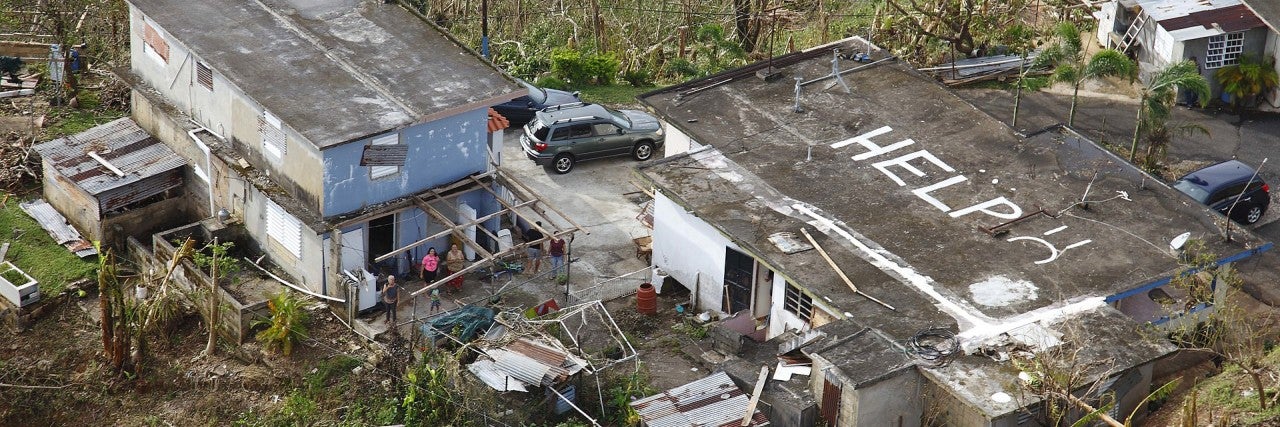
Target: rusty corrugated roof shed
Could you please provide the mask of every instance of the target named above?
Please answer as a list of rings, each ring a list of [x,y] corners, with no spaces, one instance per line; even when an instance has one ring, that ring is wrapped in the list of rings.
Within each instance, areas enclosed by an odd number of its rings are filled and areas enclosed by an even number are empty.
[[[1236,32],[1264,26],[1264,22],[1246,6],[1241,4],[1221,8],[1198,11],[1185,15],[1158,21],[1160,25],[1168,31],[1172,31],[1199,26],[1207,29],[1212,28],[1216,23],[1224,32]]]
[[[153,176],[161,175],[185,165],[183,158],[143,130],[131,119],[125,117],[90,129],[85,132],[36,145],[34,149],[62,175],[90,194],[95,196],[113,189],[139,182]],[[120,177],[104,165],[90,156],[92,151],[125,174]],[[169,181],[167,186],[147,188],[151,195],[180,184]]]
[[[635,409],[647,427],[734,426],[739,425],[749,404],[749,396],[736,386],[725,372],[718,372],[709,376],[653,396],[631,402],[630,406]],[[769,422],[760,409],[755,409],[750,426],[768,426]]]
[[[1271,27],[1272,31],[1280,32],[1280,2],[1273,0],[1243,0],[1244,4],[1251,9],[1254,13]]]

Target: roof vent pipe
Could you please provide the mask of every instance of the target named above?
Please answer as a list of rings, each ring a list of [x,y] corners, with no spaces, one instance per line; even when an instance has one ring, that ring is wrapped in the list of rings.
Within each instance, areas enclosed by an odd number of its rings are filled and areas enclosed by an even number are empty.
[[[795,76],[794,79],[795,83],[794,90],[794,96],[793,113],[803,113],[804,110],[800,103],[800,99],[802,90],[802,85],[803,77]]]

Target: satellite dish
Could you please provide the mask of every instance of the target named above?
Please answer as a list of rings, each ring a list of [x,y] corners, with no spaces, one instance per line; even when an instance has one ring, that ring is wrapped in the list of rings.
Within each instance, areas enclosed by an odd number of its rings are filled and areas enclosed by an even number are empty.
[[[1176,252],[1181,251],[1191,236],[1191,232],[1186,232],[1177,236],[1171,240],[1170,245],[1171,249]]]

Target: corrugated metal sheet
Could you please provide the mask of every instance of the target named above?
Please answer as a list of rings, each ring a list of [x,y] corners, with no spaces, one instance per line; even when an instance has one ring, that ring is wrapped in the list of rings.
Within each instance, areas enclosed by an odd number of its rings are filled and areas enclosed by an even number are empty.
[[[78,134],[39,144],[33,148],[61,175],[66,177],[88,193],[95,196],[111,190],[148,180],[180,168],[186,164],[183,158],[148,134],[129,118],[121,118]],[[171,174],[155,182],[145,183],[131,191],[124,191],[131,196],[115,199],[136,201],[180,185],[181,181],[173,183]],[[92,151],[123,172],[125,176],[119,176],[87,154]],[[118,202],[109,204],[114,207],[122,206]]]
[[[1198,26],[1205,28],[1212,28],[1213,24],[1217,24],[1226,32],[1236,32],[1264,26],[1264,22],[1246,6],[1242,4],[1231,6],[1194,12],[1186,15],[1158,21],[1160,26],[1167,31],[1171,31]]]
[[[485,384],[498,391],[514,391],[527,392],[525,384],[508,375],[503,371],[491,360],[484,359],[480,359],[468,366],[468,370],[477,376]]]
[[[531,385],[546,385],[550,383],[553,367],[545,365],[527,356],[503,349],[493,349],[485,352],[493,358],[495,363],[500,370],[517,379]]]
[[[718,372],[707,377],[647,398],[637,400],[630,403],[647,426],[652,427],[727,426],[738,426],[749,404],[749,396],[736,386],[725,372]],[[750,426],[768,426],[769,422],[762,412],[757,409],[753,414]]]
[[[58,245],[81,240],[81,236],[77,231],[67,224],[67,220],[50,205],[42,199],[39,199],[29,202],[20,203],[20,208],[34,219],[52,236]]]

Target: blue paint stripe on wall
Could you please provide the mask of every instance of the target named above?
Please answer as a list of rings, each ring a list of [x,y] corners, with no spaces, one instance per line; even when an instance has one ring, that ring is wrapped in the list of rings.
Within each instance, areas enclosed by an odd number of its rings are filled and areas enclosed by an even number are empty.
[[[1105,303],[1110,303],[1128,298],[1135,295],[1142,294],[1153,289],[1169,284],[1172,279],[1171,275],[1130,290],[1115,294],[1105,299]],[[1266,243],[1256,248],[1246,250],[1218,260],[1212,265],[1215,267],[1242,260],[1255,255],[1269,250],[1273,248],[1274,244],[1270,242]],[[1181,277],[1198,273],[1201,269],[1191,269],[1181,274]]]

